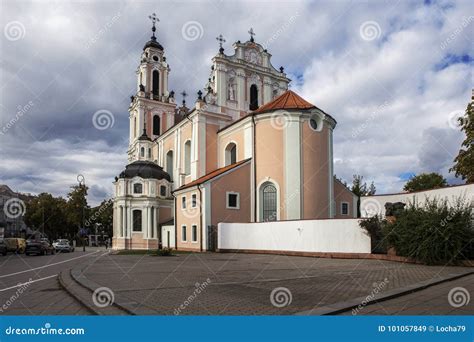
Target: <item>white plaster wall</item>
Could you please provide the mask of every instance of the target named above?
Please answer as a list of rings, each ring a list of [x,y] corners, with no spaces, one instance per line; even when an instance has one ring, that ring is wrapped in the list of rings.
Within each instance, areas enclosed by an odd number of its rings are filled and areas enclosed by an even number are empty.
[[[440,199],[446,199],[449,205],[455,203],[456,199],[462,197],[467,201],[474,201],[474,184],[467,185],[443,188],[411,193],[389,194],[385,195],[367,196],[361,197],[361,217],[370,217],[379,214],[385,217],[385,203],[390,202],[402,202],[406,204],[414,202],[414,201],[422,206],[427,200]]]
[[[175,248],[175,227],[173,226],[163,226],[161,227],[162,233],[162,247],[165,248],[163,247]],[[170,244],[168,245],[167,231],[168,232],[170,232]]]
[[[325,220],[306,220],[254,223],[218,223],[218,249],[234,249],[257,250],[313,252],[370,253],[371,249],[370,238],[358,224],[359,219],[329,219]]]

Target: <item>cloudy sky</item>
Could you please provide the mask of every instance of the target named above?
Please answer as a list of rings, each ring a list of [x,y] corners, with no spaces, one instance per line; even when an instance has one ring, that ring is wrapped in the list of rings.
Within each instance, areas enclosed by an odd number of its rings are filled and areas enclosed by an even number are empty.
[[[112,194],[112,179],[125,167],[128,140],[128,103],[136,85],[135,73],[142,47],[150,35],[149,14],[155,12],[160,19],[157,35],[171,66],[170,87],[178,93],[184,89],[193,96],[206,83],[212,58],[219,49],[215,37],[222,33],[227,41],[224,46],[230,55],[233,41],[248,39],[247,31],[252,26],[256,34],[256,41],[265,45],[271,54],[274,67],[284,66],[292,81],[292,89],[336,118],[338,122],[335,132],[335,173],[349,183],[355,172],[376,183],[378,193],[400,191],[408,176],[422,172],[440,172],[451,182],[460,182],[447,172],[463,138],[454,121],[465,109],[471,95],[473,54],[474,6],[470,1],[274,1],[45,1],[1,0],[0,144],[1,148],[0,181],[17,191],[36,193],[45,191],[64,196],[79,174],[83,174],[90,189],[89,201],[93,204]],[[109,111],[114,118],[107,129],[97,129],[92,122],[96,111]]]

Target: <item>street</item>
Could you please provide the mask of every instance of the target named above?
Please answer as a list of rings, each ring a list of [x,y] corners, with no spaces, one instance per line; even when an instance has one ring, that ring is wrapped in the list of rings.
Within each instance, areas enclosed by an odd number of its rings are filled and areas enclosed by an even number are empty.
[[[90,263],[106,253],[104,249],[92,248],[88,247],[85,253],[78,247],[74,253],[58,253],[54,255],[40,256],[27,256],[23,254],[10,254],[0,257],[0,315],[52,315],[56,314],[71,315],[90,314],[83,306],[60,287],[58,280],[58,274],[62,271],[78,265]]]

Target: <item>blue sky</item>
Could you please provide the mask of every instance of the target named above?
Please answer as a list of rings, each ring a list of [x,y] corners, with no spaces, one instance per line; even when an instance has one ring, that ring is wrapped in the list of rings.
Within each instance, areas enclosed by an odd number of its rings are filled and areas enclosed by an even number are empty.
[[[256,41],[267,46],[275,67],[282,65],[293,80],[292,89],[336,118],[338,122],[334,137],[335,173],[349,183],[354,173],[362,174],[368,181],[374,181],[379,193],[400,191],[409,173],[440,172],[451,182],[458,182],[448,171],[463,138],[455,124],[455,118],[464,112],[471,95],[472,80],[474,9],[470,1],[241,1],[172,1],[130,2],[3,1],[1,13],[0,139],[1,145],[0,183],[5,183],[18,191],[37,193],[45,191],[64,196],[69,186],[75,183],[77,173],[83,173],[90,188],[90,202],[95,203],[112,194],[112,180],[125,166],[128,137],[128,103],[136,85],[135,71],[143,45],[150,36],[148,15],[155,11],[160,19],[157,35],[171,66],[170,87],[178,93],[186,88],[189,102],[204,87],[210,71],[211,59],[218,51],[216,36],[221,33],[226,37],[225,51],[231,55],[233,41],[248,39],[247,29],[254,27]],[[95,129],[91,118],[99,110],[107,110],[113,114],[113,125],[105,130]],[[199,31],[196,40],[185,39],[182,28],[194,22]]]

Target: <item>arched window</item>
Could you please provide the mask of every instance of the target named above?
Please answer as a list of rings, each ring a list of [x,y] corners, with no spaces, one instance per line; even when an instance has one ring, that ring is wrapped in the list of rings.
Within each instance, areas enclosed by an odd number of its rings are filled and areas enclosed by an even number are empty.
[[[275,186],[269,182],[265,182],[261,187],[260,195],[261,197],[261,204],[262,222],[273,221],[277,221],[277,190]]]
[[[170,176],[172,181],[173,179],[173,150],[172,152],[171,150],[167,152],[166,157],[166,171]]]
[[[184,147],[184,170],[186,175],[189,175],[191,172],[191,141],[188,140],[185,144]]]
[[[225,166],[236,163],[237,155],[237,151],[236,144],[234,143],[230,143],[226,146],[225,153]]]
[[[142,231],[142,211],[140,210],[133,210],[133,223],[132,228],[133,226],[133,231],[137,231],[138,232]]]
[[[145,151],[144,147],[141,147],[140,151],[140,155],[143,159],[145,156]]]
[[[254,110],[258,109],[259,105],[258,104],[258,89],[256,85],[254,84],[252,84],[250,88],[250,104],[249,108],[250,110]]]
[[[154,115],[153,118],[153,134],[156,135],[160,135],[160,119],[159,115]]]
[[[152,93],[155,95],[159,95],[159,72],[156,70],[154,70],[152,74]]]

